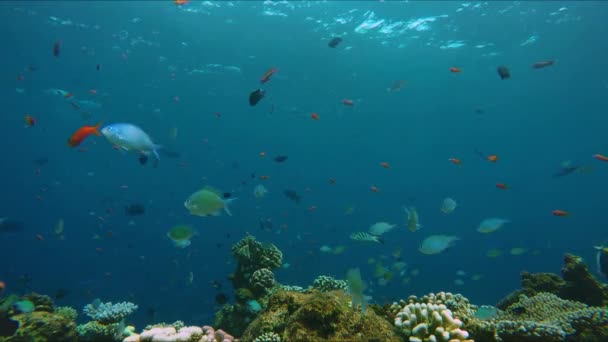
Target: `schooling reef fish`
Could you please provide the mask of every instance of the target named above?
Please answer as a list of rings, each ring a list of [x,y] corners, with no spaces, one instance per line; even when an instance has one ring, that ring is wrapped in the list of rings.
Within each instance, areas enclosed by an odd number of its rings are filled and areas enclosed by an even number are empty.
[[[341,43],[343,39],[340,37],[333,37],[328,44],[329,47],[331,48],[335,48]]]
[[[497,72],[501,80],[509,79],[511,76],[510,72],[508,68],[504,66],[500,66],[497,68]]]

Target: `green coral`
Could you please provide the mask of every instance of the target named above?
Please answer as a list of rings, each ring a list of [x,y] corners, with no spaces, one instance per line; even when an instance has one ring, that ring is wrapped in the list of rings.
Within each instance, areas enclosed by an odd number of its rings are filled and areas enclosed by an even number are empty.
[[[66,317],[52,313],[43,311],[34,311],[34,312],[16,315],[10,318],[19,323],[18,328],[12,336],[0,338],[1,341],[6,342],[37,341],[70,342],[74,342],[78,341],[75,323]]]
[[[102,324],[97,321],[90,321],[85,324],[77,326],[77,330],[79,337],[79,341],[98,341],[102,342],[106,341],[109,342],[118,340],[122,340],[123,336],[124,328],[124,324],[118,323],[106,324]]]
[[[161,328],[168,327],[173,327],[177,331],[186,326],[184,322],[180,320],[179,320],[172,323],[167,323],[163,322],[151,325],[147,325],[144,329],[145,330],[150,330],[157,327]]]
[[[257,241],[253,236],[249,234],[232,246],[231,250],[238,262],[244,265],[250,265],[253,270],[254,271],[261,268],[275,269],[280,267],[282,263],[282,252],[277,247],[272,244],[263,244]]]
[[[349,308],[350,297],[342,291],[324,292],[312,291],[308,293],[290,292],[278,290],[270,296],[266,309],[247,327],[242,336],[243,341],[252,341],[263,334],[272,332],[278,336],[284,341],[382,341],[391,342],[400,340],[390,323],[370,310],[363,316],[360,311]]]
[[[313,281],[312,287],[322,292],[325,292],[337,290],[341,290],[348,291],[348,286],[347,281],[334,279],[333,277],[322,275],[318,277]]]
[[[55,308],[55,313],[64,317],[72,321],[76,320],[78,316],[78,311],[73,308],[65,306],[61,307],[59,307]]]
[[[258,297],[267,293],[271,289],[272,289],[275,283],[274,274],[270,269],[266,268],[262,268],[254,272],[249,280],[251,288],[255,291]]]

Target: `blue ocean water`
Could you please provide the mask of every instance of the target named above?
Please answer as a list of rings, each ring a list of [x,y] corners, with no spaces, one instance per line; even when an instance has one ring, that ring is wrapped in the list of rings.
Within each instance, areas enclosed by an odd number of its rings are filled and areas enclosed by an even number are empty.
[[[235,267],[229,247],[248,232],[283,249],[286,267],[275,272],[279,283],[306,286],[323,273],[343,279],[348,268],[359,267],[374,301],[380,303],[441,290],[461,293],[477,304],[492,304],[519,286],[520,271],[559,272],[564,252],[582,255],[593,269],[594,246],[607,242],[605,204],[608,165],[591,157],[597,153],[608,154],[605,129],[608,86],[606,37],[608,6],[599,2],[226,2],[194,1],[178,7],[172,1],[94,2],[19,2],[0,3],[3,58],[1,69],[3,170],[1,217],[23,223],[23,230],[0,233],[0,278],[11,292],[68,293],[56,303],[80,308],[96,299],[134,302],[141,307],[132,319],[139,325],[161,321],[212,322],[217,291],[233,294],[228,277]],[[159,166],[139,165],[136,153],[117,152],[103,137],[89,136],[80,147],[70,148],[65,142],[80,126],[128,121],[141,127],[167,150],[180,152],[177,158],[162,154]],[[182,204],[190,194],[208,185],[238,197],[231,209],[234,216],[192,217]],[[351,241],[349,235],[382,220],[399,225],[379,244]],[[435,233],[460,237],[453,247],[437,255],[424,255],[417,251],[422,239]],[[397,248],[408,268],[385,285],[378,284],[370,257],[391,268]],[[176,224],[191,224],[198,232],[187,249],[177,249],[165,235]],[[487,217],[501,217],[511,221],[493,234],[478,234],[477,225]],[[413,233],[405,229],[403,206],[416,206],[423,228]],[[566,160],[589,167],[564,177],[552,177]],[[438,210],[446,196],[457,200],[458,208],[447,216]],[[248,105],[249,92],[261,87],[267,93],[257,106]],[[125,216],[124,207],[134,203],[145,205],[144,216]],[[321,245],[347,247],[339,256],[320,252]],[[252,188],[261,183],[270,191],[265,198],[255,199]],[[296,190],[303,198],[298,205],[283,195],[284,189]],[[511,79],[501,81],[495,69],[502,64],[511,70]],[[259,219],[271,219],[275,227],[271,232],[259,229]],[[555,59],[554,66],[533,70],[532,63]],[[260,77],[273,66],[279,71],[261,86]],[[475,150],[500,157],[494,164],[480,158]],[[398,79],[406,82],[401,91],[386,91]],[[344,39],[334,50],[326,45],[336,35]],[[34,127],[24,128],[27,114],[37,119]],[[566,218],[551,215],[555,208],[570,212]],[[65,221],[62,234],[53,232],[59,219]],[[497,258],[485,256],[493,248],[504,252]],[[283,164],[272,161],[277,154],[290,157]],[[525,248],[524,255],[510,255],[510,248]],[[73,94],[68,98],[48,89],[61,89]],[[60,42],[60,55],[52,56],[54,42]],[[496,189],[495,183],[508,183],[509,190]],[[453,165],[447,158],[459,158],[463,165]],[[342,99],[352,99],[355,106],[344,106]],[[211,285],[216,280],[224,285],[219,291]],[[450,66],[463,70],[452,74]]]

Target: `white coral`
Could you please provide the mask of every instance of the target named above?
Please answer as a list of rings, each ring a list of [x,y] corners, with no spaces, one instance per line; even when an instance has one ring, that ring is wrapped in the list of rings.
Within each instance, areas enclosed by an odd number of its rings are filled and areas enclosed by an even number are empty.
[[[444,304],[422,303],[410,303],[403,306],[397,314],[395,318],[395,325],[401,328],[410,335],[409,342],[416,342],[423,341],[436,342],[466,341],[469,336],[467,331],[460,329],[463,324],[461,320],[453,318],[452,313]]]

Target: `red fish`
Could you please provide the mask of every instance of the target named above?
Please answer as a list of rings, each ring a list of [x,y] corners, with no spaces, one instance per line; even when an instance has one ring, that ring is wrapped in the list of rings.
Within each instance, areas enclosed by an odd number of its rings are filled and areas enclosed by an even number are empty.
[[[349,106],[353,106],[354,104],[353,100],[347,99],[343,99],[342,102],[344,105]]]
[[[317,113],[313,113],[312,112],[311,117],[313,120],[317,120],[319,119],[319,115]]]
[[[75,147],[81,144],[89,135],[93,134],[99,136],[103,135],[98,131],[102,124],[100,123],[95,126],[84,126],[78,129],[68,140],[68,146]]]
[[[272,75],[279,71],[278,70],[277,68],[271,68],[265,73],[264,73],[260,79],[260,82],[263,84],[269,81]]]
[[[457,158],[450,158],[447,160],[453,163],[453,164],[460,165],[462,164],[461,160]]]
[[[190,0],[174,0],[174,4],[179,6],[187,4]]]
[[[380,165],[381,166],[384,168],[388,168],[386,169],[390,168],[390,164],[386,162],[381,162]]]
[[[460,68],[454,67],[450,67],[450,72],[455,73],[460,73],[462,70]]]
[[[569,214],[569,212],[562,210],[556,209],[558,210],[553,210],[552,213],[554,216],[568,216]]]
[[[601,154],[597,154],[593,155],[594,158],[599,160],[602,161],[608,161],[608,157]]]
[[[503,183],[497,183],[496,186],[497,188],[505,190],[509,189],[509,186],[507,184]]]
[[[30,128],[34,126],[35,126],[36,122],[35,118],[29,115],[27,115],[25,116],[26,128]]]

